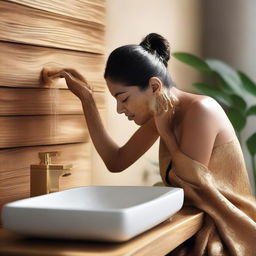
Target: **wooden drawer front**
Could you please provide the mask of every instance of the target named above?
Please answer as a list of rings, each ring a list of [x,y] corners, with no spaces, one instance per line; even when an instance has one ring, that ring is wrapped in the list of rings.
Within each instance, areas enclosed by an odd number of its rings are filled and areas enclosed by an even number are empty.
[[[67,16],[71,18],[89,22],[96,23],[104,27],[105,21],[105,0],[74,0],[70,1],[56,0],[47,1],[37,0],[9,0],[9,2],[17,3],[22,5],[49,12],[64,15],[62,16]]]
[[[48,145],[69,143],[82,142],[89,142],[89,136],[84,115],[46,115],[44,116],[16,116],[0,117],[0,148],[5,148],[25,146],[42,145]]]
[[[33,89],[25,88],[21,89],[17,88],[0,88],[0,115],[4,116],[19,115],[51,115],[49,114],[60,115],[66,114],[72,115],[83,114],[83,110],[81,102],[75,95],[68,90],[50,89]],[[94,92],[93,95],[98,109],[102,109],[105,108],[105,92]]]
[[[40,84],[40,74],[43,67],[47,66],[65,68],[73,68],[83,75],[94,91],[105,91],[106,85],[103,75],[104,67],[104,57],[101,55],[87,53],[74,51],[67,51],[59,49],[54,49],[42,47],[37,47],[30,45],[25,45],[10,43],[0,42],[0,86],[17,87],[23,87],[46,88],[46,86]],[[51,87],[54,88],[67,88],[67,86],[64,79],[57,79]]]
[[[103,54],[104,52],[104,24],[78,19],[72,17],[50,12],[28,7],[23,5],[13,3],[4,1],[0,1],[0,29],[1,31],[0,40],[11,42],[15,42],[27,44],[31,44],[41,46],[74,50],[96,53]],[[46,1],[46,6],[50,6],[50,1]]]
[[[59,155],[53,158],[52,157],[52,162],[58,164],[72,164],[71,176],[61,177],[60,182],[60,190],[66,189],[78,186],[86,186],[91,184],[91,143],[76,143],[78,144],[56,145],[52,146],[32,147],[17,148],[0,150],[0,210],[3,204],[16,200],[30,197],[30,164],[39,164],[38,152],[47,151],[58,151]]]

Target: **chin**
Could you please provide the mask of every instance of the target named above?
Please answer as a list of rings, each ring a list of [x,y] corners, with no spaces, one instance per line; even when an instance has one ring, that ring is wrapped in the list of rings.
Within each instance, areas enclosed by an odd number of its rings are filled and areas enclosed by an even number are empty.
[[[136,119],[138,118],[134,119],[134,121],[137,125],[141,126],[148,122],[152,117],[148,117],[147,118],[139,119],[140,120]]]
[[[144,125],[143,124],[143,123],[133,120],[134,122],[135,123],[140,126]]]

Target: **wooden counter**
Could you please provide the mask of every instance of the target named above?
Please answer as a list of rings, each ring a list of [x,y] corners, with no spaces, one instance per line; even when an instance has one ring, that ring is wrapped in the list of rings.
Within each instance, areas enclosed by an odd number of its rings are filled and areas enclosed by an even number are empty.
[[[204,213],[195,208],[189,207],[183,207],[180,211],[165,221],[153,228],[125,242],[118,243],[108,242],[96,242],[72,240],[43,239],[33,238],[26,238],[12,233],[2,228],[0,230],[0,255],[39,256],[90,256],[111,256],[136,255],[140,256],[145,255],[164,255],[171,251],[183,242],[195,234],[201,228]]]

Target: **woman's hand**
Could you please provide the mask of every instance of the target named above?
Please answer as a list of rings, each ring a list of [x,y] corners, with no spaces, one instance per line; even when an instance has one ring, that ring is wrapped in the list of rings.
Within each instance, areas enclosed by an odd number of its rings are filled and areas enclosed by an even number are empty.
[[[50,86],[52,82],[53,78],[51,77],[56,74],[63,69],[59,68],[51,67],[44,67],[41,72],[40,83],[44,86]]]
[[[75,70],[73,69],[67,68],[63,69],[49,68],[44,68],[42,72],[42,79],[43,79],[45,83],[51,83],[53,79],[60,78],[65,78],[67,86],[77,97],[81,99],[89,95],[91,96],[92,94],[92,89],[83,76]]]

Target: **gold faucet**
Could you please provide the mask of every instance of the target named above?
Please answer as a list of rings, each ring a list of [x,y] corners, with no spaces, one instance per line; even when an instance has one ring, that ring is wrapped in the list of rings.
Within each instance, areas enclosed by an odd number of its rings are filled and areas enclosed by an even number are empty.
[[[40,164],[36,165],[31,165],[30,168],[30,195],[31,197],[50,193],[59,191],[59,180],[60,176],[66,176],[71,175],[71,173],[72,165],[54,164],[51,163],[51,157],[54,156],[58,155],[58,151],[54,151],[50,152],[39,152]]]

